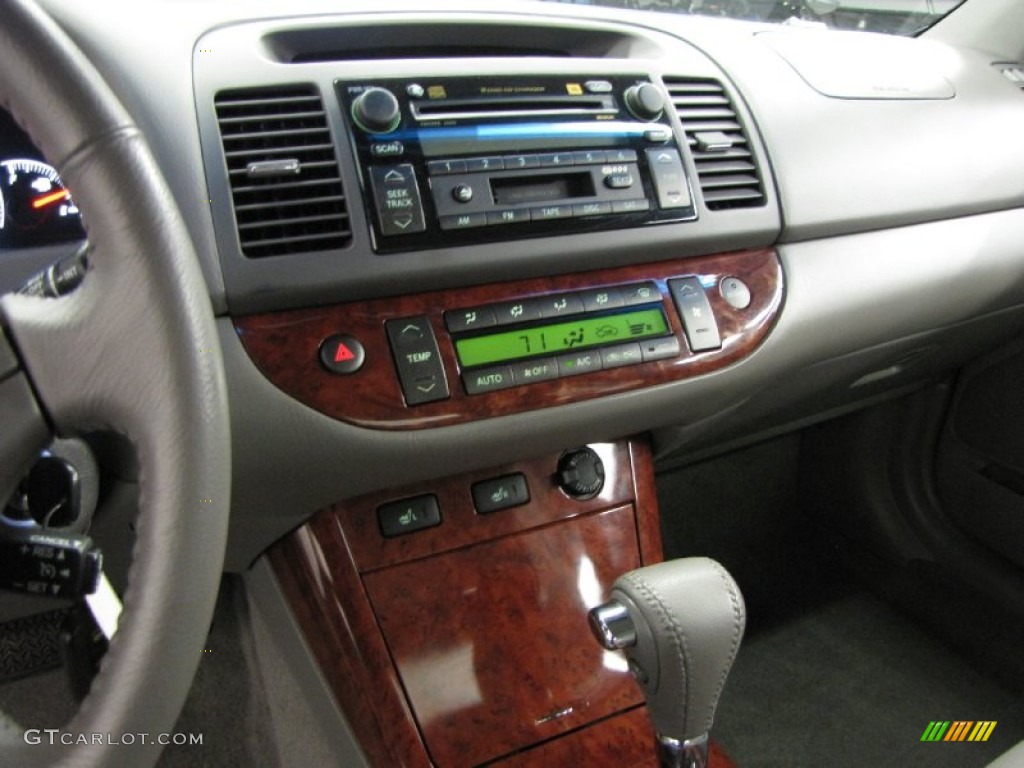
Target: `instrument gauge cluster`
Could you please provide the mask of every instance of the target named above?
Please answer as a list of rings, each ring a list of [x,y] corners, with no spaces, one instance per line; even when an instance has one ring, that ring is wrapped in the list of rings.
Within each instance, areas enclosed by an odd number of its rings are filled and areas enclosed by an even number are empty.
[[[70,193],[53,167],[42,160],[41,153],[7,113],[0,111],[0,251],[48,245],[86,239],[80,213]]]

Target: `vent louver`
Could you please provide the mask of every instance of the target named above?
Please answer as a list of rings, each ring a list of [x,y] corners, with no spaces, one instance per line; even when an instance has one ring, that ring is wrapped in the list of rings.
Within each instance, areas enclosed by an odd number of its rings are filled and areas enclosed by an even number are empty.
[[[766,201],[758,169],[742,126],[724,88],[718,81],[706,79],[665,78],[665,83],[685,133],[695,164],[705,204],[711,211],[760,206]]]
[[[285,86],[277,88],[224,91],[216,95],[215,106],[229,177],[241,250],[247,257],[258,258],[344,247],[351,241],[351,229],[334,146],[319,92],[313,86]]]

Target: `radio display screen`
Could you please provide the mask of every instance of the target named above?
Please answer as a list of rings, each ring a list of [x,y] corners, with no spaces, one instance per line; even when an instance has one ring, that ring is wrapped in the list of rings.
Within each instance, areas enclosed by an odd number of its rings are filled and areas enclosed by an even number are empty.
[[[650,307],[597,317],[585,316],[562,322],[505,331],[455,340],[455,346],[460,365],[465,368],[504,362],[517,359],[547,355],[667,335],[671,332],[661,307]]]

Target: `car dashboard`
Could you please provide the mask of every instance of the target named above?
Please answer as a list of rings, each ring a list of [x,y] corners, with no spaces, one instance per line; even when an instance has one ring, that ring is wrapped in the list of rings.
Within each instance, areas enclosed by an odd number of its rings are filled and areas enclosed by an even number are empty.
[[[189,4],[109,4],[116,14],[56,2],[44,4],[106,78],[146,136],[196,243],[218,325],[231,407],[233,491],[226,569],[243,572],[267,552],[291,603],[304,605],[307,637],[326,625],[340,638],[348,621],[379,638],[358,650],[410,699],[383,703],[380,717],[423,717],[426,744],[443,763],[486,762],[551,738],[541,712],[526,712],[521,733],[497,734],[487,747],[458,741],[464,716],[430,710],[435,678],[419,678],[409,623],[457,598],[461,575],[516,556],[500,542],[558,529],[560,544],[540,543],[543,592],[576,577],[550,548],[600,538],[599,582],[659,556],[652,467],[810,424],[907,391],[1018,335],[1024,326],[1024,144],[1024,95],[999,57],[938,41],[541,3],[510,3],[491,11],[461,3],[327,4]],[[594,496],[566,491],[565,456],[588,444],[618,482]],[[567,730],[637,704],[613,669],[604,709],[554,717]],[[419,606],[407,605],[403,584],[450,579],[447,563],[474,553],[452,584]],[[7,195],[3,248],[44,246],[16,232],[13,199]],[[79,215],[55,176],[35,199],[57,199],[66,217]],[[525,492],[514,517],[483,516],[479,508]],[[419,738],[413,726],[380,754],[406,760]],[[310,599],[303,585],[333,581],[335,592]],[[600,516],[626,538],[610,541],[594,526]],[[79,239],[76,219],[47,242]],[[342,651],[328,642],[317,649],[321,663]],[[365,598],[340,597],[343,583],[365,591]],[[340,557],[347,576],[320,570]],[[322,606],[341,601],[344,621]],[[554,472],[562,491],[543,486]]]

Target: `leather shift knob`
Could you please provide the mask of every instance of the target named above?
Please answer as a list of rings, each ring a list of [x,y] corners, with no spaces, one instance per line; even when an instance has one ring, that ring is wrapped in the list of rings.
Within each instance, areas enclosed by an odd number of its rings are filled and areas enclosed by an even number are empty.
[[[611,602],[590,612],[592,625],[605,647],[622,647],[645,694],[649,712],[658,735],[684,743],[700,739],[709,732],[718,701],[745,629],[745,606],[740,590],[729,573],[716,561],[706,558],[685,558],[646,567],[624,574],[614,583]],[[612,621],[602,622],[602,610]],[[629,614],[626,620],[622,608]]]

